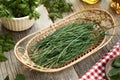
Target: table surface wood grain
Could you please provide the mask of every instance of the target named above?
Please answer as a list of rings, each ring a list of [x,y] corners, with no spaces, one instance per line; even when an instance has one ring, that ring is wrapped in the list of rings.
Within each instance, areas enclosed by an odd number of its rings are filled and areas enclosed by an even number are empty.
[[[120,36],[114,36],[112,40],[104,47],[97,52],[88,57],[80,62],[71,67],[59,72],[53,73],[47,73],[37,72],[29,69],[24,66],[20,63],[19,63],[14,54],[13,50],[12,50],[8,52],[4,52],[5,56],[9,59],[5,62],[0,63],[0,80],[4,80],[4,78],[8,75],[10,78],[10,80],[14,80],[16,75],[16,74],[20,73],[25,75],[26,80],[77,80],[83,75],[99,60],[105,53],[109,52],[110,48],[111,50],[115,44],[120,38]],[[46,9],[42,4],[39,8],[39,11],[41,15],[39,20],[37,20],[35,24],[29,29],[25,31],[20,32],[16,32],[10,31],[6,29],[1,25],[0,28],[0,33],[12,33],[14,38],[15,42],[19,41],[19,40],[29,34],[34,32],[38,30],[42,30],[48,27],[52,24],[60,19],[53,21],[48,17],[48,13]],[[106,10],[112,15],[115,20],[116,25],[119,25],[120,17],[120,15],[116,14],[110,7],[110,1],[108,0],[99,0],[99,2],[95,4],[91,5],[85,3],[80,0],[65,0],[73,4],[71,12],[63,14],[64,17],[76,11],[81,10],[92,8],[97,8],[101,9]],[[120,30],[119,28],[116,28],[116,34],[119,34]]]

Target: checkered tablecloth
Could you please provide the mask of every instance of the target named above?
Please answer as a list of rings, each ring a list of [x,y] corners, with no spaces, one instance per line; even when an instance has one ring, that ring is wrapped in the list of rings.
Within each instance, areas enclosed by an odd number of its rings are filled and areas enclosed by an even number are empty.
[[[105,54],[90,70],[87,71],[89,72],[87,72],[78,80],[106,80],[105,71],[105,66],[108,61],[112,58],[118,55],[120,55],[120,41],[118,42],[117,43],[113,48],[114,49],[110,50],[110,52]]]

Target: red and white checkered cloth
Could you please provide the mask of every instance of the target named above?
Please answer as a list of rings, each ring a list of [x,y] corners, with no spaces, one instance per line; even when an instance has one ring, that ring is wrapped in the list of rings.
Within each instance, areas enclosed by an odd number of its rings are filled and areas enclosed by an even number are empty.
[[[90,70],[87,71],[89,72],[87,72],[78,80],[106,80],[105,71],[105,66],[108,61],[112,58],[118,55],[120,55],[120,41],[118,42],[117,43],[113,48],[114,49],[110,50],[110,52],[105,54]]]

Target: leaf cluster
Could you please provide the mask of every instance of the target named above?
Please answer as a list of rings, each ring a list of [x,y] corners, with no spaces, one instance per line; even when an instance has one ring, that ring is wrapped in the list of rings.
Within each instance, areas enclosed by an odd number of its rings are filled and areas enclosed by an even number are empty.
[[[6,61],[7,59],[3,54],[3,52],[11,50],[14,46],[14,44],[15,44],[13,39],[12,36],[13,35],[7,34],[2,34],[4,35],[0,35],[0,62]]]
[[[0,0],[0,17],[5,17],[9,18],[14,17],[19,18],[20,17],[29,16],[31,20],[32,17],[33,18],[38,19],[39,18],[39,14],[36,10],[36,9],[39,5],[39,0]]]
[[[41,4],[45,4],[44,5],[47,9],[49,13],[49,17],[53,19],[60,18],[62,18],[62,14],[65,12],[69,12],[71,10],[71,6],[73,6],[69,3],[66,3],[65,0],[41,0]]]
[[[25,76],[22,74],[17,74],[15,80],[25,80]],[[4,80],[10,80],[8,75]]]
[[[112,65],[112,69],[109,71],[108,76],[109,76],[111,80],[120,80],[120,58],[116,58],[113,62]]]
[[[63,64],[68,62],[73,59],[76,55],[80,54],[86,50],[94,44],[98,42],[105,34],[106,33],[102,30],[97,30],[93,29],[93,26],[96,24],[92,22],[78,23],[80,22],[74,22],[69,24],[68,24],[57,30],[52,34],[41,40],[36,43],[35,45],[31,46],[31,49],[29,53],[31,53],[30,56],[31,60],[38,65],[44,67],[49,68],[53,67],[51,68],[57,68],[63,66]]]

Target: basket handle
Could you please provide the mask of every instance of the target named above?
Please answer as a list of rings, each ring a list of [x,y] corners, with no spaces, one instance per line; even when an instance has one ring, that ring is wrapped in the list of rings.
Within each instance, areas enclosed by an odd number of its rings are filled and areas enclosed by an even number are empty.
[[[18,47],[17,46],[16,51],[22,55],[26,55],[26,49],[22,47]]]
[[[41,30],[38,31],[33,33],[32,33],[26,36],[17,42],[14,48],[14,53],[16,57],[23,56],[24,55],[28,56],[25,54],[27,53],[26,46],[23,47],[19,45],[23,42],[26,41],[26,45],[27,44],[29,40],[25,40],[31,37],[41,33]]]
[[[21,62],[21,63],[26,64],[27,60],[28,62],[29,57],[27,53],[27,50],[23,47],[17,47],[16,50],[17,54],[15,53],[16,58]]]

